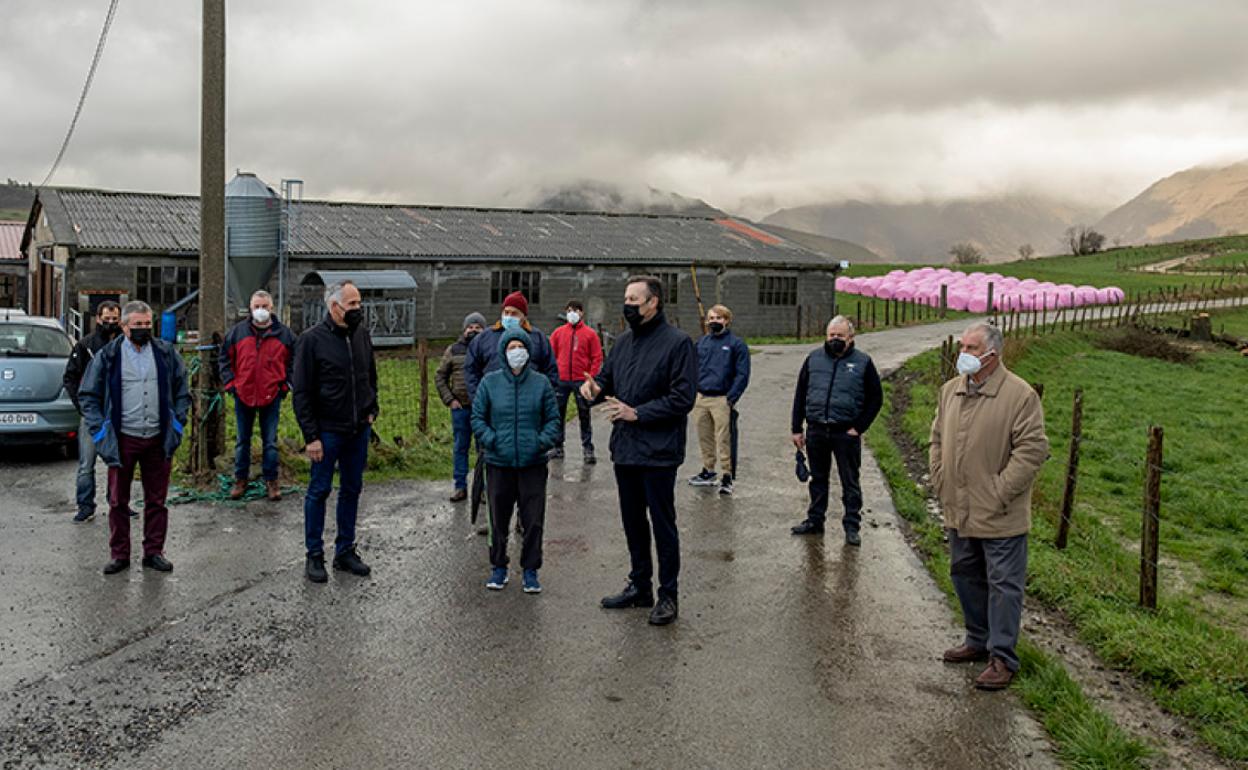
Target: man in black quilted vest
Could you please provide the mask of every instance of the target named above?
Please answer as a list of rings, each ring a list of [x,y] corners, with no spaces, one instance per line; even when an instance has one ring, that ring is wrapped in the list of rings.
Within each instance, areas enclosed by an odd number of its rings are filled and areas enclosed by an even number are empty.
[[[810,503],[806,519],[791,530],[794,535],[821,535],[824,531],[828,503],[831,462],[835,456],[845,512],[842,519],[846,545],[859,546],[862,502],[860,475],[862,436],[871,425],[882,405],[882,386],[871,357],[854,347],[854,324],[844,316],[836,316],[827,325],[825,345],[809,354],[801,369],[795,392],[791,423],[793,443],[809,456],[811,477],[809,483]]]

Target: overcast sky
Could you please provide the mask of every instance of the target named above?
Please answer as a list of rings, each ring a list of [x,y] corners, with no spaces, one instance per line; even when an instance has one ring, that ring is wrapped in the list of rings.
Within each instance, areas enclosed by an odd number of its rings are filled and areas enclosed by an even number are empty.
[[[1193,165],[1248,159],[1248,4],[1240,0],[1049,0],[1045,2],[736,0],[465,0],[446,2],[360,0],[229,0],[227,167],[254,171],[275,187],[283,176],[304,178],[306,197],[451,204],[525,205],[542,189],[585,178],[672,190],[748,216],[762,216],[780,207],[853,198],[908,201],[1012,192],[1044,193],[1109,206],[1123,202],[1157,178]],[[106,51],[72,145],[53,183],[157,191],[198,191],[199,0],[121,0]],[[72,114],[109,0],[0,0],[0,176],[39,182],[46,173]]]

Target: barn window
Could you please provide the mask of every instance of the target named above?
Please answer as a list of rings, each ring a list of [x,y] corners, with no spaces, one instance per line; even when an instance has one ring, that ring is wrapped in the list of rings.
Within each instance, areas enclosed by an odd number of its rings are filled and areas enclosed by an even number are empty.
[[[199,267],[167,266],[140,266],[136,268],[135,298],[145,302],[155,309],[160,309],[171,305],[199,287]]]
[[[6,274],[0,276],[0,307],[17,307],[17,280],[15,276]]]
[[[664,304],[676,305],[678,302],[678,274],[674,272],[659,272],[654,274],[660,281],[662,285],[663,297]]]
[[[797,302],[797,276],[759,276],[759,294],[758,303],[762,306],[795,306]]]
[[[540,272],[530,271],[501,270],[491,272],[491,303],[500,306],[507,295],[515,291],[521,291],[530,305],[537,305],[541,303],[540,286]]]

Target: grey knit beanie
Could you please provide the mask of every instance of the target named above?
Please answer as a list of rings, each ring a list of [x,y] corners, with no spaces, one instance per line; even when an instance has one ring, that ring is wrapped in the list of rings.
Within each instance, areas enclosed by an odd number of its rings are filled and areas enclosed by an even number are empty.
[[[477,324],[483,327],[486,325],[486,319],[480,312],[472,312],[465,317],[461,328],[465,329],[472,324]]]

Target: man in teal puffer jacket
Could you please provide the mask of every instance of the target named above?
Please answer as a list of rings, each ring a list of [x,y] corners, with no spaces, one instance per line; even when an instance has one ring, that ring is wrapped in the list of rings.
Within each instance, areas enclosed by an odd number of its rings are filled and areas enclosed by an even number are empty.
[[[547,453],[558,442],[560,426],[557,403],[552,385],[544,374],[530,369],[532,339],[522,328],[505,331],[499,343],[499,358],[507,363],[502,368],[486,375],[477,390],[472,403],[472,429],[485,455],[490,524],[489,549],[492,573],[485,587],[500,591],[507,583],[507,543],[513,509],[518,508],[523,535],[521,561],[525,593],[539,593],[538,571],[542,562],[542,539],[546,501]]]

